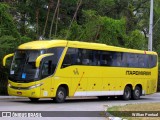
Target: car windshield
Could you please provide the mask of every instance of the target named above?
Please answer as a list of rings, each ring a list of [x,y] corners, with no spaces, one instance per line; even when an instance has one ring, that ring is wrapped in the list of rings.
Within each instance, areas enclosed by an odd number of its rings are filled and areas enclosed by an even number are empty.
[[[25,82],[24,81],[28,82],[38,78],[38,73],[39,73],[37,68],[35,66],[35,61],[38,56],[44,53],[44,50],[17,50],[15,53],[15,55],[12,62],[10,72],[9,79],[12,80],[14,79],[14,81],[21,81]]]

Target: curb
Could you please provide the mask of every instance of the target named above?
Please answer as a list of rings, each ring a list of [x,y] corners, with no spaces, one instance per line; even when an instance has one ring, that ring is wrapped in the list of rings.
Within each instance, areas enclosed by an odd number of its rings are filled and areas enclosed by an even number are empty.
[[[27,97],[25,97],[13,96],[0,96],[0,99],[23,99]]]
[[[107,108],[113,107],[108,105],[106,106],[105,107],[106,116],[109,116],[107,117],[108,119],[109,120],[125,120],[127,119],[122,119],[124,118],[114,116],[107,111],[109,109]]]

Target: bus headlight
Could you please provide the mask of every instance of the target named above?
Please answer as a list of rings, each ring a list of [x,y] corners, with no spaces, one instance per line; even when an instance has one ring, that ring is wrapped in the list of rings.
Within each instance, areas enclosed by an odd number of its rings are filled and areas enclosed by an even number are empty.
[[[42,83],[38,84],[28,87],[30,88],[28,89],[31,89],[42,86],[44,84]]]
[[[12,86],[10,85],[12,84],[8,83],[8,87]]]

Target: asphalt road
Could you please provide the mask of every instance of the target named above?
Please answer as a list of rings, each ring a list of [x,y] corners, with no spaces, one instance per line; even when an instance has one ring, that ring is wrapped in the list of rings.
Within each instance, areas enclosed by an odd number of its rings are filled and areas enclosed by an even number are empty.
[[[25,117],[37,115],[38,116],[42,115],[38,113],[39,111],[44,112],[45,115],[47,116],[47,114],[50,116],[65,116],[63,117],[45,117],[41,118],[41,119],[50,120],[97,120],[106,120],[106,118],[104,117],[98,117],[96,114],[98,113],[93,111],[103,111],[108,108],[107,107],[120,105],[131,104],[143,103],[160,102],[160,93],[155,93],[155,94],[144,96],[142,96],[140,100],[135,100],[125,101],[118,99],[114,99],[100,100],[95,97],[71,98],[67,99],[65,103],[59,104],[53,102],[52,99],[40,99],[37,103],[33,103],[27,98],[6,98],[0,97],[0,112],[1,110],[0,117],[2,113],[3,112],[7,111],[8,112],[12,112],[11,115],[15,117],[10,118],[6,117],[1,117],[0,119],[3,120],[22,120],[20,119],[33,120],[37,119],[39,120],[40,118],[27,118]],[[35,114],[25,113],[26,112],[33,111],[35,112]],[[19,114],[15,114],[13,115],[13,112],[15,112],[18,111],[17,113],[21,113]],[[80,114],[82,114],[82,117],[80,117]],[[23,116],[23,118],[22,118],[18,116]],[[67,116],[73,116],[71,117],[66,117]],[[69,111],[70,112],[65,112],[65,111]],[[92,117],[92,115],[94,116],[96,117]],[[4,115],[6,114],[4,113],[3,113]],[[61,112],[56,112],[59,111]],[[84,112],[79,112],[82,111]],[[73,115],[76,114],[75,116]]]

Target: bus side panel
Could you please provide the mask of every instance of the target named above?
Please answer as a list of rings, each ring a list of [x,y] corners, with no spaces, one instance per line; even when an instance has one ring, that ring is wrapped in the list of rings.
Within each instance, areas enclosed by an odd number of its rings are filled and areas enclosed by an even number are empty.
[[[84,78],[83,68],[79,68],[76,66],[67,66],[69,67],[61,68],[59,70],[58,69],[54,78],[56,78],[55,83],[55,92],[61,84],[67,84],[69,89],[69,96],[74,96],[75,92],[78,91],[86,91],[87,84],[88,80],[87,78]]]
[[[123,90],[122,81],[124,80],[123,77],[123,72],[121,71],[124,71],[120,69],[122,68],[108,67],[104,67],[102,68],[103,74],[103,90],[105,94],[103,95],[108,96],[122,95],[123,94]]]
[[[156,67],[150,70],[153,72],[151,72],[151,76],[150,77],[147,81],[147,87],[146,85],[147,89],[147,93],[145,94],[151,94],[157,92],[157,86],[158,82],[157,84],[158,80],[158,68]]]
[[[53,91],[52,77],[53,76],[49,76],[49,77],[43,79],[43,80],[37,82],[42,83],[42,85],[40,87],[40,96],[41,98],[48,97],[52,97]]]
[[[85,72],[84,77],[88,78],[87,91],[87,96],[98,96],[102,94],[102,76],[101,67],[99,66],[85,66],[84,69]]]
[[[101,67],[87,66],[82,66],[74,65],[64,68],[60,69],[56,75],[59,76],[64,77],[70,79],[70,82],[68,82],[69,88],[69,96],[96,96],[101,95],[102,87],[102,77]],[[56,84],[58,84],[57,82]]]
[[[123,95],[123,92],[126,85],[130,85],[132,90],[137,86],[135,85],[140,85],[142,88],[142,94],[147,94],[154,93],[156,90],[157,81],[157,77],[156,70],[150,69],[133,68],[129,68],[109,67],[105,67],[102,69],[103,73],[103,91],[108,91],[110,92],[106,95]],[[151,74],[140,74],[138,73],[142,71],[145,71],[149,73],[151,72]],[[147,86],[150,86],[150,89],[147,88]],[[155,80],[150,80],[153,79]]]

